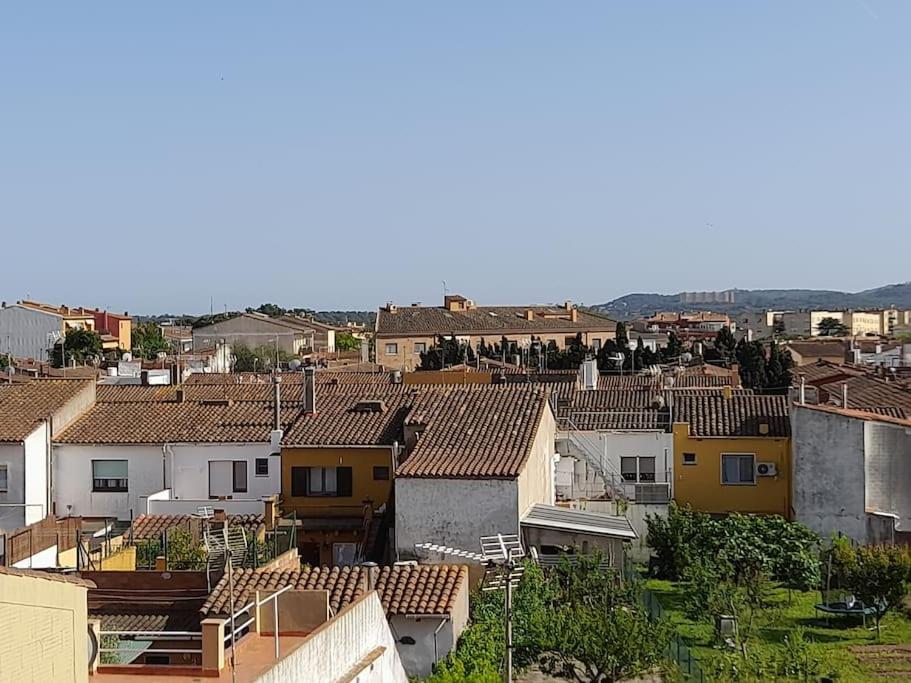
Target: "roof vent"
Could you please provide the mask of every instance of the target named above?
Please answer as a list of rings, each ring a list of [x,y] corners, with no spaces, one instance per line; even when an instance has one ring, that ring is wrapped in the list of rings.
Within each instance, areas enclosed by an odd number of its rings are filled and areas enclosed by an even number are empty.
[[[387,410],[384,401],[380,400],[363,400],[357,402],[354,407],[354,412],[365,413],[383,413]]]
[[[224,407],[229,406],[233,403],[231,399],[205,399],[200,401],[200,404],[204,406],[222,406]]]
[[[769,435],[769,424],[767,420],[761,420],[758,425],[758,433],[761,435]]]

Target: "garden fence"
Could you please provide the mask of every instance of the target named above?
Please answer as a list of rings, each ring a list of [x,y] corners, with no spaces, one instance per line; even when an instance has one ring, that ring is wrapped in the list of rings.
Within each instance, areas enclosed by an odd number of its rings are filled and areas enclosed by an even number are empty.
[[[668,659],[674,662],[680,672],[686,680],[698,683],[704,683],[708,680],[698,661],[693,655],[691,650],[680,635],[675,632],[665,653]],[[644,590],[642,598],[650,618],[656,620],[667,617],[666,613],[654,593],[649,590]]]

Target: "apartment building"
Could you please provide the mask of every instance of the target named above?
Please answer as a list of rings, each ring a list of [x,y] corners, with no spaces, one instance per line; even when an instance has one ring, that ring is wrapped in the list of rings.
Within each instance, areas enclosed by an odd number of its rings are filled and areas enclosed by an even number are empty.
[[[442,307],[427,307],[416,304],[406,307],[388,304],[378,310],[375,330],[376,362],[388,369],[413,370],[420,365],[420,354],[428,350],[436,343],[438,336],[454,337],[475,349],[483,339],[487,344],[499,343],[503,337],[523,348],[529,346],[532,336],[546,343],[553,341],[560,348],[567,346],[581,333],[584,344],[597,349],[605,341],[615,337],[616,322],[603,316],[579,309],[568,301],[561,306],[478,306],[471,300],[459,295],[446,295]]]

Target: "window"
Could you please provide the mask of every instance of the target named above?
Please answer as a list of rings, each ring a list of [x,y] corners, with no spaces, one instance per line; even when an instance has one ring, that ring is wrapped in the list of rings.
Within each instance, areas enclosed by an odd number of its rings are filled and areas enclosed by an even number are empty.
[[[655,457],[645,456],[636,457],[630,456],[628,457],[621,457],[621,475],[624,481],[635,482],[655,482]]]
[[[128,492],[128,460],[92,460],[93,492]]]
[[[729,485],[750,485],[755,484],[755,455],[751,454],[722,454],[722,484]]]
[[[416,354],[425,353],[427,349],[426,343],[420,342],[414,342],[414,353]]]
[[[695,465],[697,461],[696,460],[696,453],[688,453],[686,452],[682,454],[682,465]]]
[[[625,481],[631,481],[635,482],[637,479],[637,458],[633,457],[621,457],[621,475]]]
[[[373,480],[389,480],[390,476],[390,468],[387,466],[373,466]]]
[[[255,476],[261,477],[262,476],[269,476],[269,462],[268,458],[255,458]]]
[[[601,349],[602,341],[600,338],[593,338],[592,342],[592,346],[593,350],[597,352]]]
[[[568,347],[572,346],[575,342],[576,340],[576,336],[568,336],[564,338],[564,347]]]
[[[350,497],[352,493],[352,467],[292,467],[292,496],[333,497]]]
[[[0,465],[0,493],[4,493],[8,492],[8,465]]]
[[[233,466],[233,484],[232,488],[234,493],[247,493],[247,461],[234,461]]]
[[[398,355],[398,343],[387,343],[385,346],[385,353],[388,355]]]

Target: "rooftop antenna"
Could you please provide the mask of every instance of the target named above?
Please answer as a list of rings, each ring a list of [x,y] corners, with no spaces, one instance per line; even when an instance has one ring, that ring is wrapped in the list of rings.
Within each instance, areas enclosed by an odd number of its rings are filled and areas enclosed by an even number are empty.
[[[444,300],[447,295],[448,295],[448,291],[447,284],[445,280],[442,280],[443,289],[444,295]]]
[[[503,683],[513,683],[513,634],[512,629],[513,621],[512,595],[524,573],[524,566],[518,562],[526,555],[519,536],[514,534],[498,534],[480,537],[480,553],[432,543],[419,543],[414,546],[416,550],[424,550],[458,558],[478,561],[486,567],[482,590],[487,592],[504,590],[504,611],[505,643]]]

